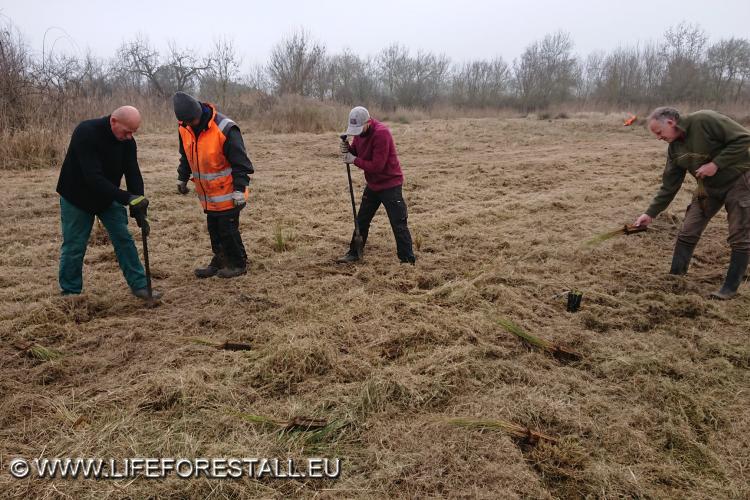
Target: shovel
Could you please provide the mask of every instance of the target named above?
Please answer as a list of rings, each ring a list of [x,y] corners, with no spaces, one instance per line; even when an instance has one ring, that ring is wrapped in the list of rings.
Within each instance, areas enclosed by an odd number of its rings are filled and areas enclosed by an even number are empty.
[[[349,187],[354,223],[354,242],[356,253],[358,259],[362,259],[363,240],[361,235],[356,213],[356,208],[352,182],[350,164],[346,163]],[[347,135],[343,133],[340,137],[342,142],[347,143]]]
[[[148,236],[150,229],[147,219],[143,218],[142,220],[138,220],[138,224],[141,228],[145,270],[147,285],[147,289],[148,297],[145,302],[145,307],[150,308],[156,307],[158,303],[153,296],[152,283],[150,270],[148,246]]]

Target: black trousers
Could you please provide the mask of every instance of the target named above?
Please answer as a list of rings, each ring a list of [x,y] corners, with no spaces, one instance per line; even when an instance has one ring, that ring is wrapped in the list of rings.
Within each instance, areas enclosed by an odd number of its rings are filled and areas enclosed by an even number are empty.
[[[212,250],[214,254],[214,260],[212,260],[212,265],[218,264],[217,267],[245,267],[247,263],[247,255],[241,237],[239,230],[239,211],[235,210],[231,210],[226,213],[218,212],[212,212],[207,214],[207,226],[210,237]]]
[[[365,186],[357,217],[363,242],[363,246],[367,239],[371,222],[381,203],[385,208],[396,242],[398,258],[403,262],[415,262],[415,257],[413,252],[411,235],[407,223],[408,216],[406,203],[403,198],[401,185],[381,191],[374,191]],[[353,233],[349,251],[352,255],[356,254]]]

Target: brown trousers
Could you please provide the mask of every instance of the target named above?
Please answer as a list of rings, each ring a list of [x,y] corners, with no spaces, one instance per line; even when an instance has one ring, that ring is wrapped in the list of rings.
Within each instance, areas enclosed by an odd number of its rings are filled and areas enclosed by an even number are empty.
[[[750,252],[750,170],[742,175],[723,193],[711,193],[702,205],[696,199],[688,206],[683,224],[677,237],[678,242],[693,246],[697,244],[708,223],[720,210],[724,206],[727,212],[729,229],[728,242],[733,251]]]

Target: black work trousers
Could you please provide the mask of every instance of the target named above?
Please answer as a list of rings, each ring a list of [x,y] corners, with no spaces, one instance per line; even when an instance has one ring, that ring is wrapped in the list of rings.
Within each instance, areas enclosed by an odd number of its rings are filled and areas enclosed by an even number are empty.
[[[398,259],[402,262],[415,263],[415,258],[412,246],[412,239],[407,223],[407,206],[402,194],[402,185],[380,191],[375,191],[365,186],[357,217],[363,242],[363,246],[367,239],[371,222],[381,203],[385,208],[396,242]],[[353,233],[349,253],[355,256],[356,252]]]
[[[235,210],[230,210],[225,213],[221,212],[211,212],[207,213],[207,225],[214,257],[220,263],[221,267],[245,267],[247,263],[247,255],[241,237],[239,230],[239,211]]]

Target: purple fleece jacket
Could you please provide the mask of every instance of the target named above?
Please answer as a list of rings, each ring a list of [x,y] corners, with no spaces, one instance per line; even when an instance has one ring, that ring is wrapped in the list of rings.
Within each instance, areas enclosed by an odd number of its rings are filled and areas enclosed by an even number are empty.
[[[371,118],[369,130],[361,136],[354,136],[349,150],[357,157],[354,164],[364,171],[367,186],[374,191],[381,191],[398,186],[403,184],[403,176],[395,145],[390,131],[387,126]]]

